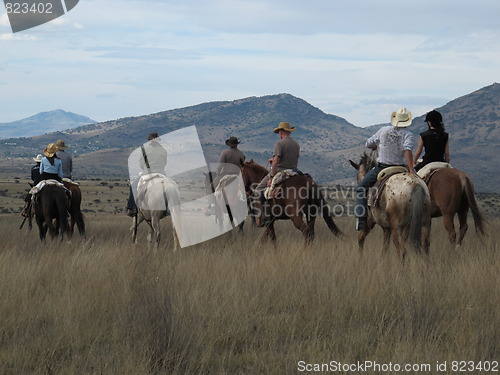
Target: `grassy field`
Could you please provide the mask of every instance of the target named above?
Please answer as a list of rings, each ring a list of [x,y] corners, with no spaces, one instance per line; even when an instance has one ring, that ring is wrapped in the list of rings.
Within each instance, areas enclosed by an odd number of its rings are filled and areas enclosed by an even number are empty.
[[[471,229],[462,248],[450,250],[442,223],[434,220],[429,264],[413,253],[408,254],[406,266],[401,266],[393,249],[383,257],[380,250],[382,238],[380,229],[369,235],[363,257],[358,255],[352,217],[336,220],[347,235],[345,239],[334,238],[320,219],[317,224],[317,237],[312,247],[304,251],[300,234],[286,221],[277,224],[278,248],[259,242],[261,230],[247,227],[242,235],[225,235],[195,246],[173,252],[170,236],[165,236],[162,248],[150,252],[144,244],[131,245],[129,233],[130,220],[122,214],[87,212],[88,237],[84,239],[76,235],[70,243],[55,241],[40,242],[36,230],[18,229],[21,217],[11,214],[0,215],[1,248],[0,253],[0,318],[0,374],[279,374],[312,373],[315,367],[339,361],[344,364],[373,361],[380,366],[411,365],[421,367],[410,371],[334,371],[330,373],[453,374],[451,361],[500,361],[500,321],[500,221],[492,218],[488,227],[489,236],[481,242]],[[96,181],[96,185],[118,194],[119,185],[111,189]],[[446,362],[447,370],[438,372],[435,365]],[[168,234],[169,221],[165,220],[162,228]],[[146,227],[141,227],[140,236],[144,240]]]

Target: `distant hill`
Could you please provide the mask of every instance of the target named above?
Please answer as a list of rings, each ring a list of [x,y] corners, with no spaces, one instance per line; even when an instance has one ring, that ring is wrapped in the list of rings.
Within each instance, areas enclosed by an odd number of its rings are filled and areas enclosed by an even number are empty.
[[[302,152],[299,164],[301,169],[310,173],[322,184],[354,184],[354,172],[347,159],[356,160],[364,149],[364,143],[381,125],[375,125],[369,128],[360,128],[337,116],[325,113],[301,99],[288,94],[279,94],[260,97],[253,97],[230,101],[213,102],[136,117],[132,117],[99,123],[35,137],[0,141],[0,155],[4,160],[0,165],[6,171],[19,171],[19,163],[31,164],[31,157],[42,150],[48,143],[61,138],[72,147],[68,151],[75,156],[75,177],[105,176],[127,178],[127,159],[133,149],[146,141],[146,135],[153,131],[163,134],[188,126],[196,125],[207,161],[214,163],[225,146],[223,141],[231,136],[237,136],[242,142],[240,146],[247,156],[264,165],[272,153],[274,144],[278,137],[272,131],[280,121],[287,121],[298,128],[292,135],[301,143]],[[500,190],[500,174],[496,173],[500,159],[499,153],[500,127],[500,84],[496,83],[456,99],[437,109],[443,114],[446,127],[450,134],[452,164],[470,174],[478,191],[493,192]],[[423,115],[416,118],[409,129],[416,134],[426,129]]]
[[[42,112],[28,118],[8,123],[0,123],[0,139],[35,136],[53,132],[66,130],[83,125],[95,123],[95,121],[87,117],[57,109],[57,110],[46,112]]]

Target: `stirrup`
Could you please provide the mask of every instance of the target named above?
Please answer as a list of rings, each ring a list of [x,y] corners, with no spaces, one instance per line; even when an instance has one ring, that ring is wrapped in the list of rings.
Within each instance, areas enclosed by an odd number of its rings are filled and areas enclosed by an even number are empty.
[[[367,228],[367,217],[360,217],[356,218],[356,231],[365,231]]]

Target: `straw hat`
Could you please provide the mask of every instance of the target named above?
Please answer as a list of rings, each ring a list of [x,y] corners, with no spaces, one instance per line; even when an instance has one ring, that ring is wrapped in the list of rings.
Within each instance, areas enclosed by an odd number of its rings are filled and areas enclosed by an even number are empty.
[[[34,158],[32,159],[36,162],[41,162],[41,161],[43,157],[41,154],[36,154],[38,155]]]
[[[279,133],[279,130],[283,130],[285,131],[292,132],[296,130],[296,128],[294,127],[290,127],[290,123],[286,122],[280,122],[277,128],[274,129],[274,133]]]
[[[242,142],[240,141],[238,141],[237,137],[231,137],[225,141],[225,144],[228,146],[235,146]]]
[[[56,153],[58,151],[58,147],[54,144],[56,143],[50,143],[47,147],[43,152],[45,156],[49,157],[53,157]]]
[[[57,140],[55,144],[59,150],[64,150],[68,148],[68,147],[62,139],[58,139],[60,140]]]
[[[391,124],[396,127],[405,127],[409,126],[412,122],[412,115],[406,108],[402,107],[403,108],[399,108],[397,112],[393,112],[391,116]]]

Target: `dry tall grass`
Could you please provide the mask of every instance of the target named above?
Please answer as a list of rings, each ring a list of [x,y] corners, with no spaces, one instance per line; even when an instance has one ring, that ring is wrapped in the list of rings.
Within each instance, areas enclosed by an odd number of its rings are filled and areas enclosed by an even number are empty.
[[[256,240],[262,231],[246,228],[244,236],[226,236],[174,253],[166,248],[155,252],[130,244],[127,219],[101,215],[87,218],[89,238],[84,240],[76,236],[70,244],[51,241],[41,245],[35,227],[30,236],[25,228],[19,232],[20,217],[1,217],[2,249],[0,253],[0,373],[5,374],[291,374],[299,372],[299,361],[310,364],[337,361],[348,363],[369,360],[384,364],[430,364],[434,367],[437,361],[448,361],[448,372],[452,374],[450,361],[500,360],[500,292],[499,220],[490,224],[490,236],[482,244],[471,230],[462,249],[450,250],[442,224],[435,220],[431,243],[431,261],[429,265],[411,253],[405,266],[401,266],[393,249],[384,257],[380,254],[381,234],[368,237],[365,255],[359,259],[351,221],[339,220],[348,237],[341,241],[329,233],[324,222],[319,221],[316,242],[305,252],[300,234],[288,222],[278,225],[278,251]]]

